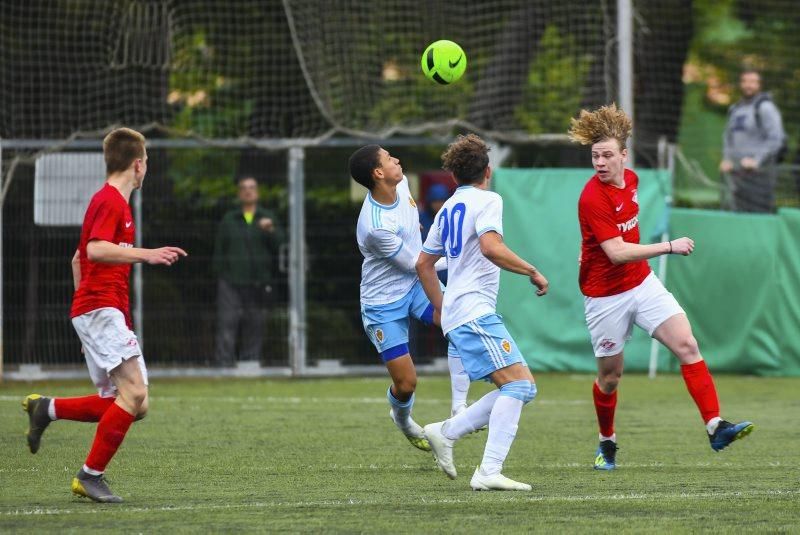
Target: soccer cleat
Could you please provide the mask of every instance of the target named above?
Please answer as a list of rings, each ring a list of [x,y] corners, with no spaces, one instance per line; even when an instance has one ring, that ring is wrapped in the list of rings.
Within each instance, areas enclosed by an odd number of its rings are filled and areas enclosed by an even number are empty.
[[[436,422],[425,426],[424,433],[427,438],[430,445],[433,456],[438,465],[450,479],[456,479],[457,475],[457,471],[453,459],[453,447],[454,441],[445,437],[442,433],[442,427],[445,422]]]
[[[734,441],[745,437],[751,433],[754,429],[754,424],[748,421],[733,424],[724,420],[720,420],[713,435],[709,435],[710,444],[714,451],[720,451],[728,446]]]
[[[596,454],[594,465],[594,470],[613,470],[616,466],[615,462],[616,452],[618,448],[616,443],[611,440],[602,440],[599,444]]]
[[[46,428],[51,422],[48,412],[50,398],[44,397],[38,394],[30,394],[22,401],[23,410],[28,413],[29,421],[29,427],[26,433],[27,442],[30,451],[33,455],[40,449],[41,437]]]
[[[512,480],[499,473],[492,475],[485,475],[479,466],[474,473],[470,483],[471,488],[475,491],[488,491],[492,490],[511,491],[532,491],[531,485]]]
[[[105,503],[119,503],[124,502],[122,498],[113,494],[108,485],[104,475],[95,476],[87,474],[82,468],[73,479],[71,487],[72,493],[79,496],[86,497],[96,502]]]
[[[404,427],[398,424],[395,418],[393,409],[390,409],[389,416],[398,428],[405,436],[411,445],[423,451],[431,451],[431,447],[424,434],[422,427],[410,418],[408,419],[409,425]]]

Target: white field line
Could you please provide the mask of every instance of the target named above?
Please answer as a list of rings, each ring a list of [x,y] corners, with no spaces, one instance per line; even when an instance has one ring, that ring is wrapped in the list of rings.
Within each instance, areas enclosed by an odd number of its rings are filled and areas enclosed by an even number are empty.
[[[188,396],[184,397],[176,396],[150,396],[153,402],[195,402],[246,403],[297,404],[325,404],[334,403],[357,404],[388,404],[386,397],[354,397],[278,396]],[[568,406],[589,404],[591,400],[552,400],[534,400],[533,404]],[[414,403],[429,404],[442,404],[449,403],[451,399],[433,398],[417,398]],[[1,395],[0,402],[14,402],[21,403],[25,396],[17,396]]]
[[[416,464],[350,464],[328,463],[323,464],[303,463],[303,469],[324,472],[338,471],[345,472],[362,472],[368,469],[373,471],[384,470],[395,471],[399,470],[420,471],[420,465]],[[667,469],[704,468],[712,468],[716,470],[727,468],[742,467],[741,463],[733,462],[720,462],[700,461],[688,463],[668,463],[655,461],[646,463],[628,462],[618,465],[623,469],[644,469],[663,468]],[[585,471],[591,468],[591,464],[584,462],[574,462],[536,463],[526,462],[525,466],[529,469],[541,471],[552,470],[576,470]],[[66,467],[60,468],[54,467],[42,468],[38,466],[22,466],[13,468],[0,468],[0,473],[57,473],[70,472],[72,468]],[[769,461],[746,465],[748,469],[772,469],[793,470],[800,467],[797,463],[778,461]],[[273,465],[249,466],[247,472],[268,472],[273,476],[281,477],[293,474],[283,467]],[[459,469],[470,470],[473,465],[467,462],[456,462],[455,464]]]
[[[493,499],[489,503],[481,499],[482,494],[475,493],[473,498],[420,498],[404,501],[404,505],[409,504],[424,505],[451,504],[466,504],[517,503],[521,504],[542,502],[559,503],[623,501],[638,500],[644,501],[670,499],[680,500],[715,499],[742,499],[768,497],[794,497],[800,495],[800,490],[766,490],[762,491],[692,493],[637,493],[602,495],[548,496],[492,495]],[[350,498],[343,500],[332,500],[289,502],[254,502],[239,504],[198,504],[170,505],[155,507],[131,507],[121,506],[84,508],[51,508],[45,507],[19,508],[2,512],[3,517],[20,516],[94,514],[107,514],[197,511],[234,510],[311,507],[341,507],[375,505],[398,505],[395,499],[387,498],[382,500]],[[92,506],[87,503],[86,507]]]

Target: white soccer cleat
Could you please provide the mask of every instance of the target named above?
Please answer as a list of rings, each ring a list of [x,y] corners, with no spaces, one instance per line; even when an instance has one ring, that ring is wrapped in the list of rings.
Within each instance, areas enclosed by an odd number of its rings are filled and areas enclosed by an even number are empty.
[[[493,490],[510,491],[532,491],[531,485],[512,480],[499,473],[492,475],[485,475],[479,466],[473,476],[470,483],[471,488],[476,491],[489,491]]]
[[[409,417],[406,426],[401,426],[395,418],[393,409],[390,409],[389,415],[391,419],[402,433],[406,436],[407,440],[415,447],[424,451],[431,451],[431,448],[427,439],[426,438],[422,427]]]
[[[439,466],[450,479],[456,479],[457,473],[453,458],[453,445],[455,441],[447,438],[442,433],[442,427],[444,422],[437,422],[424,426],[424,433],[430,445],[434,458]]]

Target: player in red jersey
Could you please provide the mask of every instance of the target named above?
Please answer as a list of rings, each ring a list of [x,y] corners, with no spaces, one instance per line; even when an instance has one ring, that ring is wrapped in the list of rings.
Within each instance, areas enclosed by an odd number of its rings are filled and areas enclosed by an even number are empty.
[[[98,423],[94,441],[85,463],[72,482],[72,492],[99,502],[122,502],[121,498],[110,491],[103,475],[107,465],[119,447],[133,421],[144,417],[148,408],[148,389],[147,370],[129,314],[129,279],[131,264],[139,263],[171,265],[187,253],[178,247],[147,249],[134,247],[135,228],[129,204],[132,191],[141,188],[147,169],[145,138],[138,132],[124,127],[110,132],[103,141],[103,148],[107,171],[107,182],[92,198],[85,215],[78,248],[72,260],[72,267],[75,290],[70,317],[80,340],[91,378],[99,390],[98,394],[72,398],[49,398],[32,393],[22,403],[29,417],[28,446],[32,453],[38,452],[42,434],[51,421],[58,419]]]
[[[577,143],[591,146],[592,162],[596,173],[587,183],[580,197],[578,210],[582,241],[579,283],[585,298],[585,315],[598,365],[598,375],[593,387],[593,395],[600,431],[600,442],[595,459],[595,469],[608,470],[615,468],[617,448],[614,421],[618,385],[623,369],[623,349],[635,323],[665,346],[678,358],[685,383],[701,414],[713,449],[717,451],[752,432],[753,424],[749,422],[734,424],[721,419],[718,398],[712,377],[700,352],[685,312],[650,269],[646,259],[666,254],[691,255],[695,244],[688,236],[661,243],[641,245],[638,220],[639,208],[637,195],[638,177],[633,171],[624,167],[627,157],[626,142],[633,128],[630,119],[613,104],[591,112],[584,110],[571,121],[570,138]]]

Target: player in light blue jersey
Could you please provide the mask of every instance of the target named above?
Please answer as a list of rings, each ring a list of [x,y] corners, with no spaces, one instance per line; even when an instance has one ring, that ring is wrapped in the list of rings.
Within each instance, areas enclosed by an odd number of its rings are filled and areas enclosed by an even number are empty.
[[[452,480],[458,475],[452,458],[455,440],[488,424],[489,431],[482,462],[473,475],[470,485],[474,490],[532,490],[530,485],[511,480],[500,472],[515,437],[522,407],[536,397],[537,389],[523,356],[495,310],[501,269],[528,276],[540,297],[548,292],[548,281],[535,267],[515,254],[503,242],[502,197],[488,190],[491,172],[486,144],[476,135],[458,137],[442,156],[444,168],[452,172],[460,186],[437,214],[417,263],[417,270],[426,294],[437,310],[441,311],[442,330],[461,356],[463,364],[471,380],[490,379],[498,388],[450,419],[425,426],[424,431],[438,464]],[[446,256],[448,266],[448,287],[443,296],[435,272],[435,262]]]
[[[439,315],[426,297],[416,273],[415,264],[422,248],[419,214],[399,161],[378,145],[368,145],[354,152],[349,161],[350,172],[354,180],[369,190],[361,210],[357,227],[357,242],[364,259],[361,276],[360,295],[362,318],[365,330],[383,360],[393,381],[386,394],[390,405],[390,417],[413,446],[426,451],[431,451],[421,427],[411,417],[417,379],[415,367],[408,349],[409,317],[413,317],[426,323],[439,324]],[[453,413],[459,407],[465,407],[469,380],[452,345],[448,348],[448,358],[453,386]],[[438,267],[447,267],[443,261]]]

